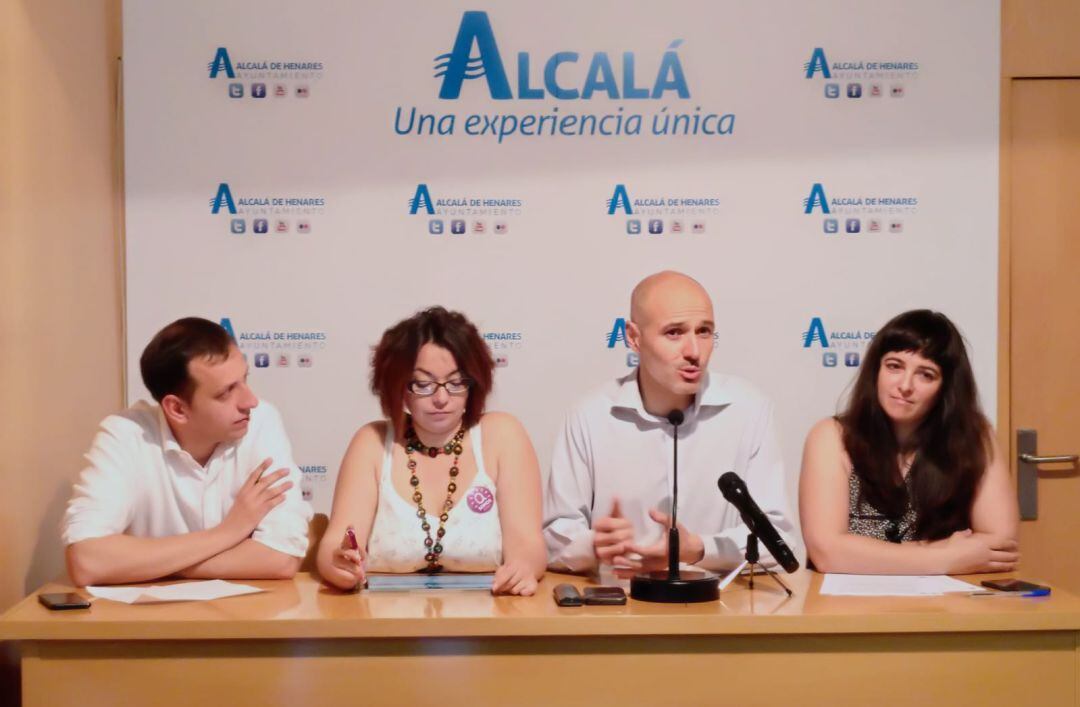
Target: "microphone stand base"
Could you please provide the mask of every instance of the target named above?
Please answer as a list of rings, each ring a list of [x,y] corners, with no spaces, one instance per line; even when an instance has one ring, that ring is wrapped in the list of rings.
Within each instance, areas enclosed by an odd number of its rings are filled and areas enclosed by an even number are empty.
[[[661,603],[698,603],[719,600],[719,578],[710,572],[695,570],[681,570],[672,578],[667,570],[637,574],[631,580],[630,598],[641,601]]]

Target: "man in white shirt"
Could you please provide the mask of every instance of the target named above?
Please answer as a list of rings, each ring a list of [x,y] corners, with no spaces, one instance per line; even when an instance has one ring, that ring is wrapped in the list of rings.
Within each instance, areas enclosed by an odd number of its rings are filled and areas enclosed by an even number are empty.
[[[88,464],[77,481],[64,518],[63,535],[69,572],[76,585],[140,582],[173,575],[194,578],[292,578],[305,554],[311,507],[300,497],[300,478],[279,413],[265,401],[259,402],[247,384],[248,363],[223,327],[202,318],[185,318],[166,326],[150,342],[139,359],[143,381],[158,405],[141,402],[104,420],[86,456]]]
[[[666,418],[672,410],[684,411],[678,442],[680,561],[714,571],[736,566],[743,558],[749,532],[735,508],[724,500],[716,484],[720,474],[733,470],[747,483],[751,495],[790,545],[794,537],[771,403],[749,383],[733,376],[708,373],[707,366],[713,350],[715,325],[711,300],[700,284],[684,274],[666,271],[645,278],[633,291],[626,335],[630,347],[639,354],[639,368],[592,395],[569,414],[556,445],[544,505],[544,533],[551,569],[578,572],[594,570],[598,564],[612,564],[623,574],[667,568],[667,530],[672,497],[673,427]],[[763,560],[771,559],[762,547]]]

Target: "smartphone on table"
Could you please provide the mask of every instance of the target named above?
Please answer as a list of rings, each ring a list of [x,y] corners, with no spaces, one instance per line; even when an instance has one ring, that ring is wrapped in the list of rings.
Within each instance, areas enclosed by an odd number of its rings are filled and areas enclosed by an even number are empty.
[[[999,591],[1029,593],[1027,592],[1050,593],[1049,587],[1017,579],[1002,579],[1000,580],[986,580],[981,582],[982,586]]]
[[[585,605],[624,605],[627,601],[626,595],[623,589],[617,586],[593,586],[584,588],[583,597]]]
[[[59,610],[90,609],[90,602],[77,593],[70,592],[68,593],[44,593],[38,595],[39,602],[47,608],[51,610]]]

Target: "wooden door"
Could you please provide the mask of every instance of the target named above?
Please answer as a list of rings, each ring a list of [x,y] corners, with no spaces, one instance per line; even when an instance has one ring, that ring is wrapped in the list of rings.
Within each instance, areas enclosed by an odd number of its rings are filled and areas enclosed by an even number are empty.
[[[1008,231],[1010,314],[1009,338],[1010,448],[1016,469],[1017,430],[1027,428],[1037,431],[1039,455],[1070,455],[1080,453],[1080,78],[1066,79],[1012,79],[1007,91],[1006,143],[1009,202]],[[1050,582],[1080,592],[1080,470],[1074,462],[1038,465],[1037,496],[1037,520],[1021,521],[1021,577]]]

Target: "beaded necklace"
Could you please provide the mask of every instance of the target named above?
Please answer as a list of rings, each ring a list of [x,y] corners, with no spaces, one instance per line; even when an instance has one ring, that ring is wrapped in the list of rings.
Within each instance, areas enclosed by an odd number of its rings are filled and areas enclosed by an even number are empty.
[[[421,528],[425,534],[424,544],[426,549],[425,560],[428,564],[423,571],[429,573],[439,573],[443,568],[439,560],[444,548],[442,544],[445,533],[445,525],[449,517],[449,512],[453,506],[453,495],[457,489],[456,479],[459,473],[459,460],[463,449],[464,427],[460,428],[450,440],[442,447],[428,447],[420,441],[410,420],[406,428],[405,437],[405,447],[408,459],[407,464],[410,474],[410,484],[414,490],[412,498],[417,505],[417,516],[421,522]],[[418,451],[432,458],[436,458],[440,453],[454,456],[449,472],[450,479],[447,488],[447,494],[439,519],[439,523],[434,539],[431,533],[432,526],[427,517],[427,512],[423,504],[423,498],[420,488],[420,480],[416,472],[416,461],[412,456],[414,451]]]

